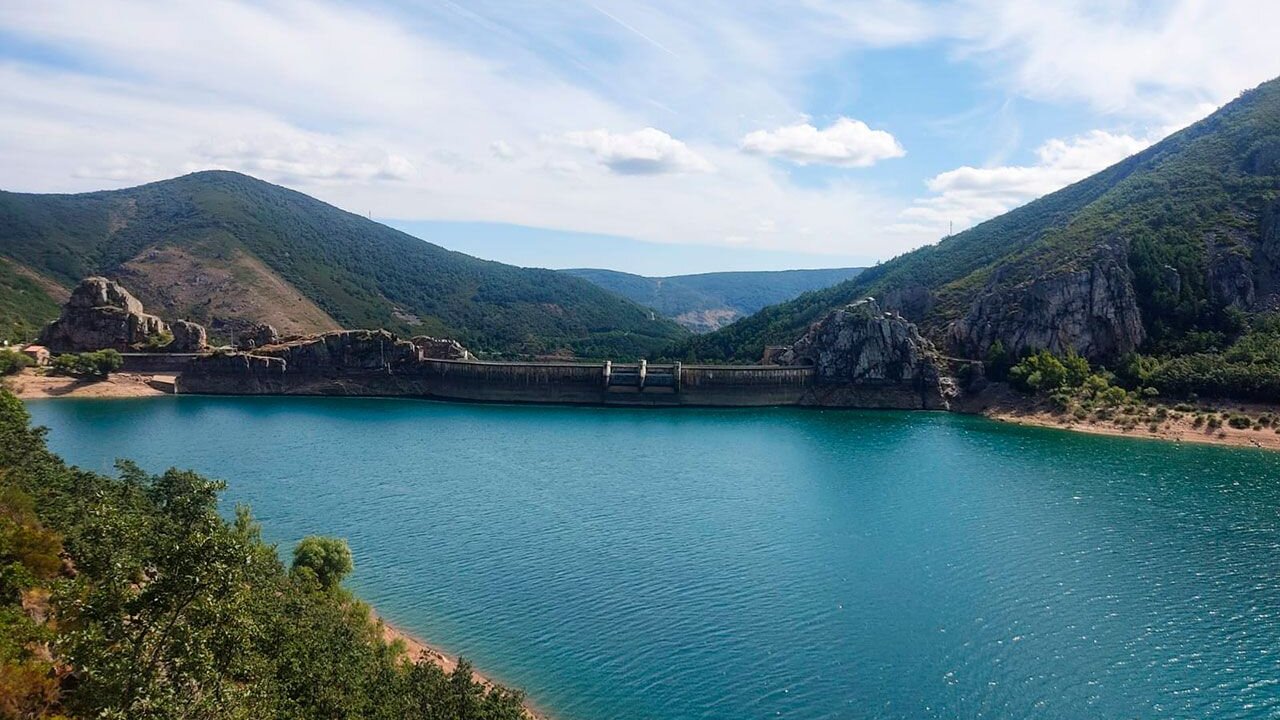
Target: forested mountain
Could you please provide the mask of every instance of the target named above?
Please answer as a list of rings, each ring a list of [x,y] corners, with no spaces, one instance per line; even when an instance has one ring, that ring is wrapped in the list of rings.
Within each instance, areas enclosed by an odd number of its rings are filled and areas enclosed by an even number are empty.
[[[706,332],[717,329],[733,321],[756,312],[767,306],[790,300],[805,292],[828,287],[858,275],[862,268],[826,269],[746,272],[722,272],[664,277],[648,277],[602,269],[574,269],[562,271],[590,281],[674,320],[694,332]]]
[[[698,360],[756,360],[766,345],[791,343],[809,324],[833,308],[865,296],[876,296],[883,306],[900,311],[952,354],[981,358],[994,352],[1017,354],[1041,348],[1057,353],[1072,351],[1115,364],[1138,353],[1167,366],[1175,359],[1204,358],[1205,368],[1217,361],[1280,365],[1280,340],[1265,335],[1273,325],[1262,316],[1280,305],[1280,80],[1246,92],[1211,116],[1086,179],[956,235],[878,265],[847,282],[769,308],[714,333],[687,341],[671,354]]]
[[[33,328],[56,316],[56,303],[83,277],[97,274],[117,279],[162,317],[193,319],[208,326],[215,337],[225,338],[254,322],[270,322],[286,334],[346,328],[386,328],[398,333],[452,336],[480,353],[529,355],[568,352],[582,356],[641,355],[680,339],[686,332],[668,319],[651,319],[649,311],[579,278],[549,270],[520,268],[453,252],[291,190],[233,172],[208,171],[127,189],[68,195],[0,193],[0,330],[9,338],[31,337]]]

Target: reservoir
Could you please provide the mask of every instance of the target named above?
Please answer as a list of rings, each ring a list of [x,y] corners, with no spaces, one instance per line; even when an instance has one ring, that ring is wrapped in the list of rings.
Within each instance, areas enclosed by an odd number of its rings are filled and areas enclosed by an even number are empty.
[[[110,472],[115,458],[130,458],[154,473],[175,465],[226,480],[225,506],[247,503],[282,551],[309,533],[345,537],[356,559],[351,587],[393,623],[475,663],[485,674],[522,689],[555,720],[1038,718],[1271,718],[1280,714],[1280,453],[1113,438],[1013,426],[948,413],[777,409],[652,409],[451,404],[399,399],[180,396],[131,400],[28,401],[35,423],[49,426],[51,449],[87,469]]]

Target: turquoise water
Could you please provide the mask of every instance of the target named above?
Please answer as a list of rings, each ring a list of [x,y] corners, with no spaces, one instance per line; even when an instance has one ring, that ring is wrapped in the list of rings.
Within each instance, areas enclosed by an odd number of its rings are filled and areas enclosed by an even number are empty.
[[[1280,718],[1280,453],[1178,445],[1010,427],[974,418],[932,413],[593,409],[462,405],[396,400],[178,397],[140,400],[56,400],[29,403],[36,421],[50,426],[52,448],[85,467],[108,471],[115,456],[134,458],[150,469],[190,467],[228,480],[227,501],[252,503],[270,538],[286,546],[308,533],[348,537],[356,557],[353,586],[386,616],[529,693],[535,704],[562,720],[609,718]]]

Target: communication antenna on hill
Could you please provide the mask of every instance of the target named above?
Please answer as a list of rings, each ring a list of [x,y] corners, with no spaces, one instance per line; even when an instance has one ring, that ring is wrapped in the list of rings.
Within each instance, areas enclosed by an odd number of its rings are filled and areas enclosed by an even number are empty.
[[[949,224],[948,237],[950,237],[953,233],[953,229],[954,225],[953,220],[949,220]]]

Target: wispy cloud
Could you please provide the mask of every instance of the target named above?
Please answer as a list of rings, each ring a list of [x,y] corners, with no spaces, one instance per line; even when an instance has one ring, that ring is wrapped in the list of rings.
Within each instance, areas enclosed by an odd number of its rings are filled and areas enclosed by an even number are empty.
[[[1280,71],[1268,34],[1241,30],[1280,22],[1280,5],[1172,0],[1142,13],[1104,3],[1014,4],[992,0],[742,3],[735,0],[551,3],[532,12],[522,3],[351,4],[334,0],[175,0],[161,4],[139,1],[46,0],[38,3],[0,3],[0,32],[22,41],[0,51],[0,187],[36,191],[73,191],[158,179],[193,167],[232,166],[348,206],[388,217],[494,221],[681,243],[710,243],[886,257],[937,236],[929,226],[950,215],[977,219],[1074,179],[1092,165],[1068,157],[1089,145],[1093,127],[1120,141],[1090,150],[1107,159],[1149,136],[1149,130],[1203,110]],[[1077,128],[1048,132],[1020,123],[1033,155],[1013,141],[1005,158],[967,156],[940,143],[928,119],[893,115],[892,129],[860,123],[865,59],[885,48],[907,48],[938,63],[962,63],[976,72],[974,93],[987,102],[1013,96],[1072,108]],[[826,165],[821,182],[802,182],[802,165]],[[815,112],[836,122],[787,124]],[[1053,135],[1068,145],[1060,157],[1051,153]],[[923,74],[919,86],[899,93],[933,91]]]

